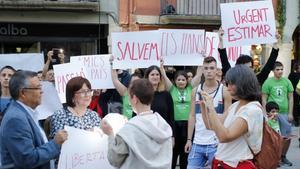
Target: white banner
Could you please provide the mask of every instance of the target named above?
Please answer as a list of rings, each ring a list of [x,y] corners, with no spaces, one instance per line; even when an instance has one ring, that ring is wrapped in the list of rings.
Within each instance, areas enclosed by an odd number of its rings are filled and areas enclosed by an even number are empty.
[[[42,71],[44,64],[44,58],[43,54],[39,53],[21,53],[19,54],[0,54],[0,69],[5,66],[8,65],[13,67],[17,70],[20,69],[24,70],[28,70],[37,72],[38,71]]]
[[[198,30],[176,29],[160,29],[159,31],[160,39],[160,43],[161,55],[164,59],[164,65],[176,65],[197,66],[201,64],[202,64],[204,56],[203,58],[202,51],[204,51],[204,47],[205,31],[203,30]]]
[[[95,132],[78,129],[71,127],[65,126],[65,129],[68,133],[68,140],[65,141],[62,146],[58,165],[58,169],[97,169],[101,168],[106,169],[115,169],[109,163],[107,158],[108,144],[106,135],[99,132]]]
[[[55,87],[59,96],[61,103],[65,103],[66,101],[65,93],[66,85],[69,80],[74,77],[81,76],[85,78],[89,79],[88,75],[82,62],[77,62],[73,61],[75,62],[62,64],[53,65],[55,80]]]
[[[217,66],[218,68],[222,68],[219,52],[218,53],[219,43],[220,43],[218,33],[212,32],[206,32],[205,43],[205,52],[206,56],[210,56],[214,57],[217,61]],[[226,48],[227,53],[227,57],[231,67],[234,67],[237,59],[241,54],[248,55],[250,56],[251,46],[242,46],[238,47],[232,47]]]
[[[85,67],[86,70],[91,84],[93,89],[108,89],[115,88],[112,81],[111,76],[111,69],[109,61],[110,55],[88,55],[84,56],[74,56],[70,58],[71,64],[72,62],[77,61],[82,62]]]
[[[225,3],[220,4],[221,12],[222,27],[224,31],[224,47],[239,46],[251,45],[256,44],[260,44],[273,43],[277,41],[275,36],[276,34],[276,30],[274,12],[273,8],[272,1],[254,1],[252,2]]]
[[[160,56],[159,52],[158,33],[157,31],[142,31],[138,32],[113,32],[111,36],[112,40],[112,53],[114,57],[113,68],[116,69],[141,68],[146,68],[152,65],[156,65],[159,66],[159,62]]]
[[[42,91],[43,91],[41,103],[36,109],[38,112],[38,119],[41,120],[45,119],[50,116],[56,111],[62,108],[62,105],[58,96],[57,92],[53,83],[47,81],[43,81],[41,82],[42,86]]]

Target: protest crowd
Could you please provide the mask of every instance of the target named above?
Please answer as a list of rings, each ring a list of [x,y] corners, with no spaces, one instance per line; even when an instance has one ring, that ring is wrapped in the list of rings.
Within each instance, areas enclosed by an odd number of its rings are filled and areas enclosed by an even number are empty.
[[[130,51],[132,46],[126,46],[121,56],[114,52],[97,64],[97,58],[86,58],[72,57],[70,63],[65,63],[65,53],[52,50],[48,51],[44,67],[39,71],[23,70],[8,64],[0,69],[0,82],[1,88],[0,111],[1,118],[0,135],[1,168],[28,169],[56,169],[69,168],[63,166],[83,166],[96,161],[105,161],[105,165],[97,168],[148,169],[209,169],[274,169],[281,166],[294,166],[287,156],[292,137],[292,125],[299,125],[300,63],[296,63],[288,78],[282,76],[285,66],[277,60],[281,35],[270,27],[261,25],[264,29],[259,37],[274,35],[271,51],[267,61],[258,73],[254,73],[254,61],[249,53],[241,54],[233,65],[229,62],[225,41],[229,38],[241,39],[229,34],[221,27],[218,33],[218,57],[207,55],[206,51],[196,51],[202,59],[195,64],[192,70],[176,70],[177,63],[172,65],[169,58],[157,53],[157,46],[149,44],[141,48],[141,52],[134,56]],[[81,131],[85,134],[94,133],[97,137],[90,138],[99,139],[98,146],[102,147],[100,151],[93,149],[94,153],[70,157],[71,164],[64,148],[73,141],[72,153],[90,143],[73,140],[76,136],[72,131]],[[125,119],[123,125],[117,130],[114,125],[114,120],[105,117],[111,114],[120,115]],[[95,69],[84,70],[78,65],[68,65],[78,58]],[[95,87],[95,77],[109,81],[110,87]],[[144,58],[139,65],[121,63],[127,58],[134,61]],[[59,75],[62,69],[69,70],[69,67],[78,68],[79,71],[70,71]],[[251,28],[251,37],[255,36],[256,29],[254,24]],[[121,50],[121,42],[111,45]],[[139,67],[144,61],[150,61],[147,66]],[[260,158],[264,158],[267,163],[264,167]],[[263,156],[263,153],[271,153],[272,157]],[[268,18],[262,18],[259,22],[265,22]],[[229,33],[239,32],[242,27]],[[44,113],[46,106],[49,114]],[[268,17],[264,8],[264,17]],[[264,137],[269,137],[268,142]]]

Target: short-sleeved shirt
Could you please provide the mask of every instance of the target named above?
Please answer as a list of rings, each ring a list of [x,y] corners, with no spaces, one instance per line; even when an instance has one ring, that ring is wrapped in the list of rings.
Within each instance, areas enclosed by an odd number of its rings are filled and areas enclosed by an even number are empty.
[[[69,126],[74,127],[80,129],[86,130],[91,129],[95,127],[100,127],[100,118],[96,112],[89,109],[86,110],[85,114],[81,117],[75,116],[68,108],[64,108],[62,109],[57,111],[52,115],[51,120],[51,126],[50,137],[53,137],[56,133],[59,129],[60,130],[64,129],[64,126]]]
[[[274,130],[279,133],[280,133],[280,128],[278,120],[272,119],[268,119],[268,125]]]
[[[133,114],[133,111],[129,101],[129,96],[127,91],[123,97],[122,96],[123,106],[123,115],[128,118],[128,120],[132,118]]]
[[[239,101],[231,105],[228,109],[228,114],[224,122],[225,129],[227,128],[238,118],[244,119],[247,123],[248,128],[248,132],[245,134],[229,142],[223,143],[219,143],[215,156],[218,160],[222,161],[228,165],[232,167],[236,167],[240,161],[246,160],[253,159],[253,155],[251,150],[255,153],[258,153],[261,149],[263,133],[263,114],[262,107],[259,102],[255,101],[249,103],[245,105],[240,107],[239,111],[237,113],[236,111]]]
[[[189,118],[191,103],[192,87],[189,83],[188,85],[185,89],[181,90],[177,88],[177,87],[173,85],[170,90],[170,93],[172,97],[174,105],[174,117],[175,121],[187,121]]]
[[[277,103],[279,106],[279,113],[283,113],[287,114],[289,110],[288,95],[294,90],[292,84],[289,79],[283,77],[279,79],[275,79],[273,76],[272,78],[268,78],[265,82],[262,87],[262,92],[268,96],[267,102],[273,101]]]

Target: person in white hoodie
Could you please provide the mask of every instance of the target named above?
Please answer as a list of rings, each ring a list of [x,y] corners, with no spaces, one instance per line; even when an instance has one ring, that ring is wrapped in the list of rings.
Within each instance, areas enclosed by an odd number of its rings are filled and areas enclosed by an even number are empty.
[[[132,106],[133,110],[137,115],[128,121],[115,136],[111,127],[105,120],[102,123],[102,129],[104,133],[108,135],[108,154],[107,156],[109,161],[112,166],[123,169],[170,169],[172,161],[172,130],[168,123],[156,112],[151,111],[151,105],[154,94],[154,90],[150,82],[145,79],[138,79],[133,81],[129,88],[129,99]]]

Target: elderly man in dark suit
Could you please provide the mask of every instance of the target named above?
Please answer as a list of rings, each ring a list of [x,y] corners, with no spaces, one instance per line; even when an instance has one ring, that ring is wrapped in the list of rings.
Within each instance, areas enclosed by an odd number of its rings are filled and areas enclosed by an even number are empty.
[[[50,161],[59,155],[60,151],[61,145],[67,138],[67,134],[66,131],[59,131],[55,136],[53,140],[48,141],[42,129],[39,125],[37,117],[37,113],[34,109],[41,103],[41,94],[42,96],[41,85],[36,72],[27,71],[17,71],[12,77],[9,83],[9,89],[13,100],[10,104],[2,121],[2,124],[0,129],[1,151],[1,157],[2,165],[9,165],[15,169],[50,169],[52,165]]]

